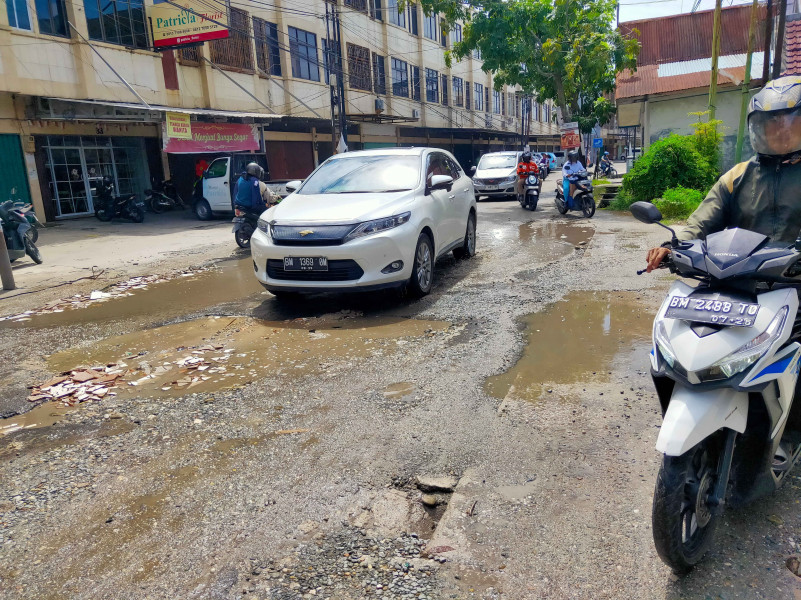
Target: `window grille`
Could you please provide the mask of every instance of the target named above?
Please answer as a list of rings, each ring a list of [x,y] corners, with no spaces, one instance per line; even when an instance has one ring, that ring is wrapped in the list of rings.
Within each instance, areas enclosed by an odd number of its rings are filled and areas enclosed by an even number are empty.
[[[371,80],[370,57],[370,53],[369,49],[349,43],[347,43],[348,66],[349,72],[349,84],[351,88],[368,91],[372,91]]]
[[[269,75],[282,76],[278,38],[277,24],[265,21],[257,17],[253,17],[253,24],[256,52],[257,66],[264,73]]]
[[[243,10],[231,7],[229,20],[230,28],[228,38],[210,41],[209,47],[211,61],[220,66],[238,70],[253,71],[253,57],[250,33],[250,21],[248,12]]]

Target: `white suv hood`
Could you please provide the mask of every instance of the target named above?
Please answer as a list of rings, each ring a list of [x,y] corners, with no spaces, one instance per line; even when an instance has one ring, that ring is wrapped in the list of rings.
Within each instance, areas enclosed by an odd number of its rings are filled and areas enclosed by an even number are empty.
[[[265,219],[283,224],[357,223],[390,216],[410,210],[415,191],[374,194],[370,193],[350,194],[290,195],[278,205],[265,212]]]
[[[485,169],[477,170],[474,177],[478,179],[486,179],[507,178],[516,174],[516,168],[508,169],[510,168],[496,168],[494,169]]]

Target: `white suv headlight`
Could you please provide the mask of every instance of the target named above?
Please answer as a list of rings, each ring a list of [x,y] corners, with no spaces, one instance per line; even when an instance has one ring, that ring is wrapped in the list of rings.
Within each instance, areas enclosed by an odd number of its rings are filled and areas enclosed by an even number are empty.
[[[271,237],[271,228],[270,223],[260,217],[257,222],[257,226],[259,230]]]
[[[356,238],[365,236],[388,230],[404,224],[410,220],[411,214],[409,211],[401,214],[379,219],[364,222],[355,227],[345,238],[344,243]]]

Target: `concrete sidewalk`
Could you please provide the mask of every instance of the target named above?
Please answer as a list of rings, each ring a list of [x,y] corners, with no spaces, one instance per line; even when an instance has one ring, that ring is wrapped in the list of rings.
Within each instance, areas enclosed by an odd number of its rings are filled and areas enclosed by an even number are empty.
[[[17,290],[0,292],[0,301],[13,298],[23,292],[50,288],[103,271],[102,285],[122,277],[156,272],[168,263],[170,268],[178,268],[215,258],[225,257],[237,248],[231,230],[230,218],[204,222],[198,221],[190,211],[164,213],[160,215],[147,213],[144,223],[140,224],[119,220],[109,223],[101,222],[92,217],[59,222],[56,226],[40,229],[38,244],[44,263],[38,266],[27,257],[15,261],[12,265]],[[60,295],[68,295],[70,286],[62,286]],[[0,312],[5,312],[5,306],[1,302]]]

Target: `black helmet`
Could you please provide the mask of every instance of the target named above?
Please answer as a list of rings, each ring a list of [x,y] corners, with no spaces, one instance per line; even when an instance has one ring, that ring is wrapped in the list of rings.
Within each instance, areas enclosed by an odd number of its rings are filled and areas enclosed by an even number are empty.
[[[567,157],[569,162],[574,162],[578,161],[578,152],[574,150],[568,152]]]
[[[256,162],[250,162],[246,167],[245,172],[249,175],[254,176],[260,179],[262,178],[264,172],[262,167]]]
[[[527,162],[531,161],[532,157],[532,155],[530,151],[526,151],[522,153],[521,158],[522,161]]]
[[[749,102],[748,121],[751,146],[758,154],[772,156],[782,156],[801,151],[801,76],[786,76],[768,82]]]

